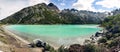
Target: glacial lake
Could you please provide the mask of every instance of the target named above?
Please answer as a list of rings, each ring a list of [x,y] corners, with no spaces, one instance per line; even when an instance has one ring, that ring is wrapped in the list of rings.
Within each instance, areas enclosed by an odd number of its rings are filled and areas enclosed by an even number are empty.
[[[68,45],[77,43],[78,44],[80,43],[81,44],[83,43],[85,39],[89,39],[90,36],[93,35],[98,31],[102,29],[103,28],[98,27],[98,25],[9,25],[5,27],[7,28],[7,29],[12,32],[17,34],[19,36],[26,37],[32,41],[32,40],[36,39],[40,39],[51,44],[53,44],[53,46]]]

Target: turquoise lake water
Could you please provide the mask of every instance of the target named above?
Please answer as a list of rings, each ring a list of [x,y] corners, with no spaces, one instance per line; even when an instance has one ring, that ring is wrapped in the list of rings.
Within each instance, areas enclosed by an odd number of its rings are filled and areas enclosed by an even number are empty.
[[[59,44],[61,44],[62,41],[62,44],[68,43],[68,44],[74,41],[80,39],[78,40],[82,40],[82,37],[84,40],[84,37],[90,37],[90,36],[95,34],[97,31],[101,30],[100,26],[99,28],[98,25],[10,25],[6,27],[9,28],[7,29],[14,31],[14,32],[25,33],[23,36],[27,36],[33,38],[31,37],[35,38],[33,39],[38,38],[48,42]],[[75,43],[80,43],[76,41]]]

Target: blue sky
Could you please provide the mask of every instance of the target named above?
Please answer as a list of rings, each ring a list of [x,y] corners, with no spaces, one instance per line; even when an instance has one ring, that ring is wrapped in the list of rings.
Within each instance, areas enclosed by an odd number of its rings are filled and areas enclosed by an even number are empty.
[[[56,5],[57,5],[57,6],[60,10],[70,8],[68,9],[74,8],[80,10],[85,10],[97,12],[101,12],[110,11],[115,9],[120,8],[120,2],[119,4],[120,0],[0,0],[0,19],[6,18],[6,17],[11,15],[12,14],[13,14],[18,11],[26,7],[35,5],[39,3],[46,3],[47,4],[52,2],[53,3]]]
[[[66,8],[75,8],[73,5],[74,3],[79,2],[78,0],[50,0],[50,2],[54,3],[56,5],[58,6],[58,8],[60,8],[62,10],[62,9],[66,9]],[[107,8],[107,7],[103,7],[103,5],[100,5],[100,4],[95,4],[99,2],[101,2],[101,4],[105,4],[106,3],[106,4],[109,3],[109,0],[106,0],[106,1],[103,0],[93,0],[93,2],[92,2],[92,6],[95,10],[100,10],[100,11],[110,11],[120,7],[114,7],[114,6],[110,8]],[[114,4],[113,3],[110,3],[114,5],[116,3],[116,1],[120,2],[120,0],[117,0],[114,2],[114,0],[113,0]],[[78,9],[78,10],[81,10],[81,9]],[[94,11],[94,10],[91,10],[91,11]],[[112,0],[110,0],[111,2]],[[86,4],[86,3],[83,3]],[[104,2],[106,2],[104,3]],[[87,10],[85,9],[85,10]],[[86,0],[87,1],[87,0]],[[89,1],[88,1],[89,2]],[[103,3],[102,3],[103,2]],[[81,4],[82,5],[82,4]],[[118,4],[119,5],[119,4]],[[109,6],[109,5],[108,5]],[[76,8],[77,9],[77,8]]]
[[[78,1],[76,0],[51,0],[51,2],[58,6],[58,8],[62,9],[73,8],[72,5],[74,3]]]

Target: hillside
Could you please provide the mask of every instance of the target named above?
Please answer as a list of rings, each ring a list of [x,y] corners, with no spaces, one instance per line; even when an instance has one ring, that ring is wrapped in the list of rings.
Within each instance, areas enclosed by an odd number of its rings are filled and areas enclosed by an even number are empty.
[[[110,12],[114,14],[112,15],[116,15],[120,14],[120,8],[118,9],[116,9],[112,11]]]
[[[6,18],[2,20],[1,19],[1,23],[6,24],[96,24],[101,23],[101,22],[106,16],[106,14],[98,12],[86,11],[79,11],[75,9],[65,9],[61,11],[59,10],[57,6],[52,3],[51,3],[47,5],[44,3],[40,3],[42,4],[39,4],[25,8],[21,10],[10,16],[9,16]]]
[[[77,24],[100,24],[107,15],[108,14],[103,13],[90,11],[80,10],[81,11],[74,9],[66,9],[62,10],[63,11],[59,14],[65,19],[66,19],[66,21],[70,22],[68,23]]]
[[[59,10],[55,5],[51,3],[47,5],[44,3],[40,4],[38,4],[34,6],[32,6],[25,8],[10,16],[6,18],[1,21],[2,23],[15,24],[50,24],[55,23],[53,24],[57,23],[61,23],[61,19],[59,19],[59,15],[58,14]]]

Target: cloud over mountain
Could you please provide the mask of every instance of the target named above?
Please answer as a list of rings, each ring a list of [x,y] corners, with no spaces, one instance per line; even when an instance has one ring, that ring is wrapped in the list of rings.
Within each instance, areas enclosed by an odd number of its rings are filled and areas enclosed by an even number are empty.
[[[94,6],[93,8],[92,3],[95,1],[93,0],[78,0],[77,2],[73,4],[73,7],[79,10],[89,10],[93,11],[94,10]]]
[[[120,8],[120,0],[103,0],[95,3],[98,5],[101,5],[102,7],[109,8]]]
[[[42,2],[47,3],[49,3],[49,0],[0,0],[0,9],[1,7],[0,12],[0,19],[6,18],[8,16],[26,7],[40,3],[44,3]]]
[[[29,0],[29,5],[34,5],[40,3],[46,3],[46,4],[50,3],[50,0]]]

